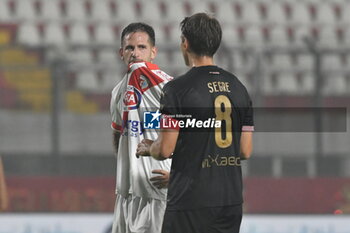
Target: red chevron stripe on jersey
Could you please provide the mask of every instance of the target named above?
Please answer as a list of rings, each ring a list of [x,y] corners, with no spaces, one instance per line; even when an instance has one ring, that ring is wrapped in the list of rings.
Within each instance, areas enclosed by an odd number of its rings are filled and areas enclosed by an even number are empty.
[[[155,64],[147,62],[139,62],[140,65],[135,67],[134,69],[135,66],[131,67],[134,68],[132,71],[129,67],[129,69],[132,73],[130,77],[128,85],[130,85],[134,87],[142,93],[142,94],[150,88],[154,86],[156,86],[165,81],[160,76],[164,75],[163,74],[159,69],[159,67]],[[132,64],[129,66],[130,68]]]

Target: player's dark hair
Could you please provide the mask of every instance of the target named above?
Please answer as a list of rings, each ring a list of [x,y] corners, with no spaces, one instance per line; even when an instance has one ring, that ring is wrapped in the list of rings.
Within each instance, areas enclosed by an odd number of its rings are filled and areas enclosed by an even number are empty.
[[[218,21],[214,18],[205,13],[198,13],[189,17],[185,17],[183,21],[180,24],[182,35],[187,39],[189,43],[189,50],[199,56],[213,56],[219,47],[221,42],[222,34],[221,26]]]
[[[121,45],[123,44],[123,40],[125,37],[127,35],[131,33],[138,32],[144,32],[148,34],[150,42],[152,46],[155,46],[155,34],[154,30],[150,25],[140,22],[135,22],[137,23],[132,23],[125,27],[122,32],[121,37]]]

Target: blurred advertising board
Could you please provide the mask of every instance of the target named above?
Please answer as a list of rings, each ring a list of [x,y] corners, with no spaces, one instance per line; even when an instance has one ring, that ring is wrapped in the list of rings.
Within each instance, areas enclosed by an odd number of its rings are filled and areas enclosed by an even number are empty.
[[[336,213],[345,214],[350,214],[350,178],[295,178],[247,177],[244,181],[244,211],[248,214],[332,214]],[[16,213],[29,212],[57,212],[55,213],[79,212],[100,213],[113,212],[115,199],[115,177],[75,177],[68,176],[64,177],[7,177],[9,204],[8,212]]]
[[[113,214],[60,214],[56,213],[44,214],[0,214],[0,233],[109,233],[111,228]],[[344,215],[258,215],[244,215],[241,229],[241,233],[350,233],[350,216]]]
[[[105,233],[109,232],[110,227],[112,222],[113,214],[66,214],[48,213],[38,214],[28,213],[26,214],[0,214],[0,233]]]
[[[248,215],[243,217],[241,228],[241,233],[350,233],[350,215]]]

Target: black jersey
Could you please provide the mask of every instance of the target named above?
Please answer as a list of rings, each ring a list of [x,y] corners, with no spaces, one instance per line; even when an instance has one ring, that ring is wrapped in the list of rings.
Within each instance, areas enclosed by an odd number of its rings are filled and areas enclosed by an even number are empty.
[[[186,117],[204,121],[213,119],[222,123],[220,127],[194,128],[189,127],[181,128],[173,156],[169,183],[167,208],[178,210],[208,207],[233,205],[242,203],[242,180],[240,156],[240,137],[242,130],[253,130],[253,115],[250,97],[242,83],[232,74],[216,66],[203,66],[193,68],[183,75],[165,85],[163,89],[163,95],[161,99],[161,112],[166,115],[170,115],[177,120],[186,120],[179,118]]]

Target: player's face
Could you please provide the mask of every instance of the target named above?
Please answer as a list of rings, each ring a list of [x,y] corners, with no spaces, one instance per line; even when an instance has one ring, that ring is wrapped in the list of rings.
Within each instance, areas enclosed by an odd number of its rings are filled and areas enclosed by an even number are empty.
[[[183,55],[184,61],[186,65],[186,66],[190,66],[189,56],[188,55],[187,51],[188,47],[188,43],[184,36],[181,36],[181,42],[180,47]]]
[[[148,34],[144,32],[135,32],[126,35],[123,40],[122,47],[119,51],[121,57],[125,64],[127,65],[132,62],[143,61],[152,62],[156,55],[157,51],[155,47],[151,45]]]

